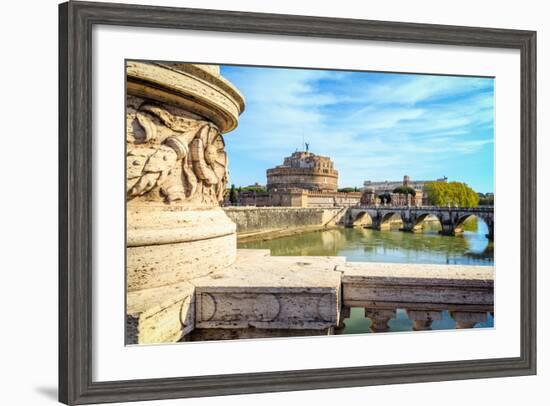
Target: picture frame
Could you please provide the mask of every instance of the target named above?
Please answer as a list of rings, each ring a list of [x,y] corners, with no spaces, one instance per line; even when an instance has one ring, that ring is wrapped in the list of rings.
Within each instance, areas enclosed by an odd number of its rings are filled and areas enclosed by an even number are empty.
[[[78,404],[131,401],[347,387],[527,375],[536,374],[536,32],[530,31],[316,17],[101,3],[70,2],[59,5],[59,400],[66,404]],[[520,357],[357,367],[315,369],[116,381],[94,381],[92,377],[93,346],[92,341],[92,265],[95,257],[92,248],[92,153],[92,27],[98,25],[178,29],[253,34],[273,34],[290,36],[497,48],[519,50],[521,62],[521,130],[520,135],[521,175],[521,256],[520,260],[521,300],[521,344]]]

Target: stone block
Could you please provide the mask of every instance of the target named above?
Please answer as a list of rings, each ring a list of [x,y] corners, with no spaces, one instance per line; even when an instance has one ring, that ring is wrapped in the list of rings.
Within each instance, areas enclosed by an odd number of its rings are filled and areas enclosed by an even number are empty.
[[[167,285],[183,281],[188,281],[194,278],[202,276],[233,263],[236,256],[236,234],[231,234],[224,236],[201,240],[169,244],[140,246],[127,248],[127,291],[134,291]]]
[[[338,257],[266,257],[259,261],[240,260],[232,267],[192,281],[196,288],[196,327],[203,329],[231,329],[254,328],[258,329],[323,330],[336,326],[339,322],[340,296],[340,274],[334,271],[337,265],[342,265],[346,259]]]
[[[126,326],[126,344],[148,344],[177,342],[193,330],[194,326],[195,314],[194,286],[185,282],[169,286],[142,290],[134,292],[128,292],[127,297]]]
[[[363,263],[347,263],[336,268],[342,273],[343,297],[343,304],[350,307],[409,308],[416,310],[423,310],[462,309],[487,311],[493,307],[493,298],[494,272],[493,267],[483,266],[415,264]]]

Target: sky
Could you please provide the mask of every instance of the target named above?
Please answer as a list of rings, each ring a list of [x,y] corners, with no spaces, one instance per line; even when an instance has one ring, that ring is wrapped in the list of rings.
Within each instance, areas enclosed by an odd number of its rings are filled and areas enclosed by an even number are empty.
[[[303,138],[312,153],[331,157],[339,174],[339,187],[361,187],[364,181],[400,180],[407,174],[414,180],[431,180],[447,176],[450,181],[463,181],[480,193],[493,192],[494,122],[494,80],[490,78],[363,72],[230,66],[221,65],[221,73],[238,88],[245,98],[245,110],[240,117],[238,128],[224,136],[229,157],[230,184],[241,186],[266,183],[266,169],[282,164],[283,158],[298,150],[303,150]]]

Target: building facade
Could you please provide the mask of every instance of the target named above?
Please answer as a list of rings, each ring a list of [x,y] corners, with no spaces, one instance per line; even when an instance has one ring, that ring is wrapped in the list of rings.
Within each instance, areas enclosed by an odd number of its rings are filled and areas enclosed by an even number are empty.
[[[272,190],[267,192],[243,191],[239,194],[238,206],[273,207],[298,207],[321,208],[348,207],[357,206],[361,200],[362,192],[348,192],[312,191],[304,189],[286,189]]]
[[[424,190],[426,186],[430,183],[435,182],[447,182],[449,178],[445,177],[433,180],[411,180],[409,176],[405,175],[402,181],[375,181],[365,180],[363,184],[364,187],[363,190],[368,190],[366,189],[371,188],[379,195],[385,193],[392,193],[395,188],[403,186],[407,186],[412,188],[415,190]]]
[[[421,190],[415,190],[415,194],[404,193],[384,192],[381,194],[376,193],[374,188],[370,187],[364,189],[361,196],[360,203],[363,206],[376,206],[380,205],[389,206],[420,206],[427,205],[427,193],[425,193]]]

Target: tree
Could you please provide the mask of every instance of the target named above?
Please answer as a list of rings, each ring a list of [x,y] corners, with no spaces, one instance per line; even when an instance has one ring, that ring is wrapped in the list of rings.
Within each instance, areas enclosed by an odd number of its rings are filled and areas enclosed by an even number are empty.
[[[391,195],[388,193],[384,193],[377,196],[380,198],[381,202],[386,203],[391,203]]]
[[[477,207],[479,203],[479,195],[465,183],[455,182],[430,182],[425,189],[428,195],[428,200],[431,205],[440,206],[449,206],[470,207]]]
[[[406,186],[397,186],[393,191],[393,193],[405,194],[409,194],[413,196],[417,195],[416,194],[416,192],[412,187]]]
[[[239,192],[242,191],[252,191],[258,193],[266,193],[267,191],[266,187],[259,185],[250,185],[252,186],[240,187],[239,188]]]
[[[354,192],[356,188],[350,187],[346,187],[342,188],[339,188],[338,191],[339,192],[347,193]]]
[[[494,205],[494,196],[491,194],[484,194],[480,193],[479,196],[479,205],[484,206],[490,206]]]
[[[231,186],[229,198],[230,202],[232,205],[236,205],[238,201],[238,196],[237,191],[234,184],[231,185]]]

